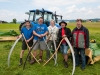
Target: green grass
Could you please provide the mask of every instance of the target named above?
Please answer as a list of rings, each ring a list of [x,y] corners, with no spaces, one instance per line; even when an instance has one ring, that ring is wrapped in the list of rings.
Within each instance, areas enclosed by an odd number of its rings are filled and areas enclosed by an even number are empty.
[[[19,56],[21,49],[21,42],[18,42],[11,56],[10,67],[7,66],[7,60],[9,52],[10,49],[14,42],[14,41],[10,42],[0,42],[0,75],[71,75],[72,69],[72,60],[69,58],[68,62],[69,66],[68,68],[64,68],[62,61],[63,61],[62,54],[60,53],[58,53],[58,66],[54,66],[54,62],[53,60],[49,61],[51,62],[49,63],[43,67],[42,65],[44,64],[42,62],[40,66],[38,63],[36,63],[33,65],[31,65],[27,62],[25,70],[23,70],[23,66],[18,67],[20,66],[18,66],[19,60]],[[93,65],[87,65],[85,70],[83,71],[79,68],[81,67],[76,67],[75,74],[76,75],[100,75],[100,61],[98,62]],[[90,33],[90,39],[96,39],[98,43],[99,42],[100,44],[100,23],[83,23],[83,25],[87,27],[89,29]],[[0,24],[0,31],[8,31],[13,29],[14,30],[18,32],[19,34],[19,29],[18,29],[19,24]],[[74,28],[76,24],[74,23],[68,23],[68,27],[72,29]],[[26,49],[24,56],[23,55],[23,60],[24,62],[27,55],[27,51],[28,52]],[[45,59],[45,53],[44,51],[44,55],[43,59]]]
[[[0,31],[4,31],[5,32],[10,30],[14,30],[19,33],[19,25],[21,24],[0,24]]]

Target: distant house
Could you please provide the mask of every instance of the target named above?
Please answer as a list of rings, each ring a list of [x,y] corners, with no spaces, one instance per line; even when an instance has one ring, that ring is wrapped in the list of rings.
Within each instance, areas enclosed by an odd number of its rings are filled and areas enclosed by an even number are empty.
[[[0,21],[0,25],[2,23],[1,19]]]
[[[86,22],[92,22],[92,20],[86,20]]]
[[[7,23],[9,22],[5,21],[0,20],[0,23]]]
[[[97,21],[100,22],[100,20]]]

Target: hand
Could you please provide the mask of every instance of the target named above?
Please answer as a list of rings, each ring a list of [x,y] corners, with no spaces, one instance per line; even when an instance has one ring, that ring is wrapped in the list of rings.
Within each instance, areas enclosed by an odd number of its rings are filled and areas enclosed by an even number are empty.
[[[49,40],[49,39],[47,39],[46,41],[48,44]]]
[[[62,38],[66,37],[66,35],[63,35]]]
[[[46,35],[42,34],[41,33],[41,37],[44,37]]]
[[[20,35],[16,37],[17,39],[22,37],[22,35]]]
[[[41,38],[41,35],[38,35],[39,38]]]
[[[15,37],[18,39],[19,37],[20,36]]]
[[[88,48],[85,48],[86,51]]]
[[[30,40],[26,40],[27,44]]]

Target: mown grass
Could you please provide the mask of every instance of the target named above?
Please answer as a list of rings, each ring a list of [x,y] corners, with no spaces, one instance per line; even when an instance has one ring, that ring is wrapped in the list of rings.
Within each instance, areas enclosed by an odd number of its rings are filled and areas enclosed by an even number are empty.
[[[71,75],[72,69],[72,61],[70,57],[68,61],[69,66],[68,68],[64,68],[63,64],[62,60],[63,62],[62,54],[60,53],[58,53],[58,66],[54,66],[54,62],[52,59],[51,62],[44,66],[45,67],[42,66],[44,62],[40,65],[37,63],[36,63],[33,65],[31,65],[27,62],[25,70],[23,70],[23,66],[18,66],[19,60],[19,56],[21,49],[21,42],[18,42],[11,56],[11,58],[10,67],[7,66],[7,60],[9,51],[14,42],[15,41],[10,42],[0,42],[0,75]],[[83,71],[79,68],[81,67],[76,67],[75,74],[76,75],[100,75],[100,61],[98,62],[93,65],[87,65],[85,70]],[[89,29],[90,33],[90,39],[96,39],[98,43],[99,41],[100,43],[100,23],[83,23],[83,25],[87,27]],[[18,28],[19,24],[0,24],[0,31],[8,31],[13,29],[14,30],[18,32],[19,34],[19,30]],[[68,27],[72,29],[75,27],[75,23],[68,23]],[[23,60],[24,62],[28,51],[26,49],[25,53]],[[45,59],[45,53],[44,51],[44,55],[43,59]]]

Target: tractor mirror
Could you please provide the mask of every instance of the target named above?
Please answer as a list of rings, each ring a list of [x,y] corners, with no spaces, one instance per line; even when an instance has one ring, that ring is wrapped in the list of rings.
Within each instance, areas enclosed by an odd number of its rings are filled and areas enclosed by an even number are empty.
[[[39,10],[37,8],[36,13],[38,16],[39,14]]]

